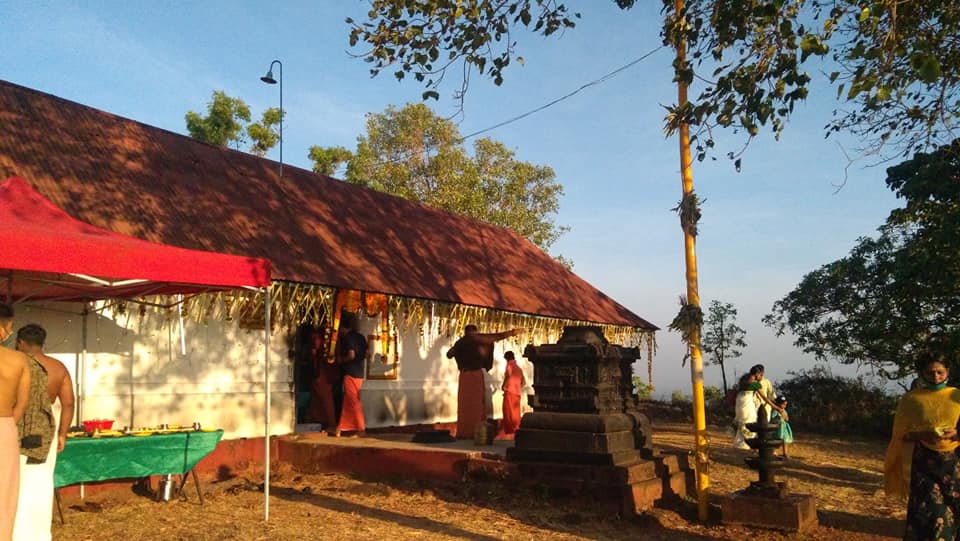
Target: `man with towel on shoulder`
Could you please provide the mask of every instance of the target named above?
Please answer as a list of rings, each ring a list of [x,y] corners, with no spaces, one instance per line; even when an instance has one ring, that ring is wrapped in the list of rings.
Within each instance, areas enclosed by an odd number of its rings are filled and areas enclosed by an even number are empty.
[[[8,541],[12,539],[20,483],[19,474],[20,454],[18,430],[17,425],[23,416],[27,405],[30,385],[29,360],[24,354],[4,346],[13,335],[13,308],[5,303],[0,303],[0,541]]]
[[[54,471],[58,452],[62,451],[66,441],[66,436],[73,417],[74,397],[72,381],[66,368],[60,361],[43,353],[43,348],[47,334],[44,328],[36,324],[29,324],[17,330],[17,350],[27,355],[31,364],[30,401],[21,424],[21,436],[34,435],[36,446],[25,443],[26,439],[21,440],[21,456],[20,471],[21,487],[14,531],[14,541],[50,541],[51,535],[54,488]]]

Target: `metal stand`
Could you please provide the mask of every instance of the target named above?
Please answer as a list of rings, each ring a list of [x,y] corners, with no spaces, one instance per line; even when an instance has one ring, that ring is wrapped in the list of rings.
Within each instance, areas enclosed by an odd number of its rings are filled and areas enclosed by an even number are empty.
[[[181,476],[180,482],[177,491],[177,495],[182,496],[184,487],[189,476],[193,477],[195,487],[197,495],[201,505],[204,503],[201,490],[200,483],[198,476],[194,468],[185,474]]]

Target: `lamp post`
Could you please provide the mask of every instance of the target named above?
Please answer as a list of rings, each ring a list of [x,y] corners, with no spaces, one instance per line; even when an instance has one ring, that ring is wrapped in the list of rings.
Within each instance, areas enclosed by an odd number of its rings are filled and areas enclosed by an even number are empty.
[[[269,358],[271,333],[270,314],[270,308],[271,299],[269,284],[264,290],[265,314],[265,356],[264,376],[265,406],[264,475],[264,520],[269,521],[270,473],[271,464],[270,455],[271,442],[270,437],[271,411],[270,374],[270,356]],[[265,83],[273,85],[279,81],[280,99],[280,123],[278,128],[279,138],[279,180],[282,181],[283,165],[283,159],[282,155],[283,147],[282,126],[283,118],[282,63],[278,60],[273,60],[270,65],[266,74],[260,79]],[[279,67],[278,78],[274,78],[272,69],[275,63]]]
[[[283,94],[282,71],[282,62],[278,60],[271,61],[267,74],[260,78],[265,83],[273,85],[279,82],[280,102],[280,122],[278,130],[279,134],[279,172],[280,178],[282,178],[283,166],[283,138],[282,133],[283,111]],[[273,73],[273,66],[276,64],[279,68],[278,72],[278,76],[275,80]]]

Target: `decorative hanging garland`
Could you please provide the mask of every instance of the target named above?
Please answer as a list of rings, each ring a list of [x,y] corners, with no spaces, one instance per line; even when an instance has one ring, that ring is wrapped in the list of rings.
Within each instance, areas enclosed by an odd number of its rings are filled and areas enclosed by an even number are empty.
[[[380,317],[379,334],[386,345],[390,343],[390,335],[413,328],[423,329],[426,324],[436,334],[432,339],[442,336],[453,338],[462,335],[467,324],[476,324],[480,332],[499,332],[506,328],[526,328],[525,340],[531,343],[550,343],[558,339],[566,326],[597,326],[611,343],[646,349],[648,381],[652,386],[652,363],[656,348],[655,334],[647,329],[502,311],[484,307],[291,282],[275,281],[271,284],[271,322],[280,328],[293,328],[305,322],[319,327],[324,322],[324,331],[328,334],[329,358],[334,354],[341,310],[364,314],[369,317]],[[182,316],[204,325],[211,320],[232,321],[262,321],[264,296],[260,292],[251,290],[232,290],[191,295],[182,300]],[[177,305],[176,296],[152,296],[134,300],[138,304],[140,317],[146,316],[147,311],[162,312],[167,317],[163,324],[169,324],[173,318],[171,309]],[[121,300],[104,301],[100,309],[118,306]]]

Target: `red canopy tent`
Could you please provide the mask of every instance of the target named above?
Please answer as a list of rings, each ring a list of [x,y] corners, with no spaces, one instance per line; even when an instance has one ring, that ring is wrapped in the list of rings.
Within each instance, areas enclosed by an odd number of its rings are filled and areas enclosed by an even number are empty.
[[[36,299],[81,300],[192,292],[245,287],[267,287],[270,283],[270,265],[268,260],[187,249],[151,242],[119,234],[75,219],[37,192],[22,178],[12,177],[0,184],[0,267],[5,272],[7,284],[3,293],[10,299]]]
[[[204,291],[244,288],[258,289],[265,294],[265,439],[269,441],[270,415],[269,363],[270,301],[270,262],[264,259],[193,250],[151,242],[116,233],[73,218],[39,193],[26,181],[18,177],[12,177],[0,184],[0,274],[6,283],[1,286],[0,295],[10,301],[42,300],[81,301],[116,298],[133,298],[148,295],[197,293]],[[269,485],[269,445],[265,445],[265,487]]]

